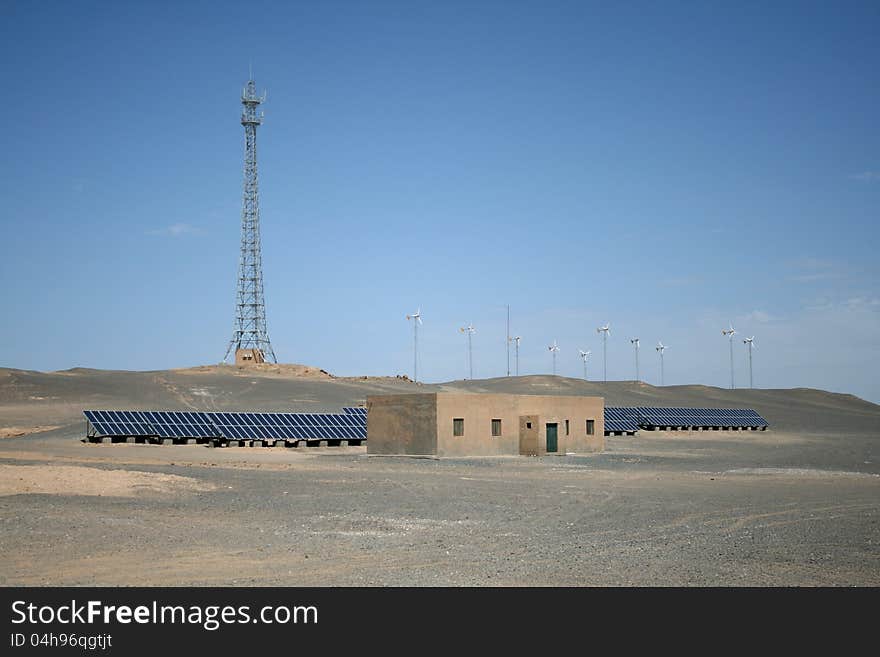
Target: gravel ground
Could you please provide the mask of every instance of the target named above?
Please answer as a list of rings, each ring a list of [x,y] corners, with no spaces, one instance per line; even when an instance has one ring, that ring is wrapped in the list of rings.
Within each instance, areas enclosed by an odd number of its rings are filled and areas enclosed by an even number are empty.
[[[0,496],[0,585],[405,585],[478,586],[491,585],[572,586],[595,585],[880,585],[880,467],[876,434],[805,434],[773,431],[733,435],[644,433],[636,437],[610,437],[606,452],[589,456],[518,457],[440,460],[368,457],[363,448],[265,449],[258,448],[214,449],[201,446],[89,445],[80,443],[81,426],[1,441],[0,456],[5,495]],[[39,493],[26,491],[27,477],[15,477],[16,467],[39,465],[70,466],[90,484],[44,484]],[[131,481],[146,479],[150,484],[127,494],[102,494],[101,478],[120,478],[120,471],[138,474]],[[192,485],[162,487],[183,477]]]

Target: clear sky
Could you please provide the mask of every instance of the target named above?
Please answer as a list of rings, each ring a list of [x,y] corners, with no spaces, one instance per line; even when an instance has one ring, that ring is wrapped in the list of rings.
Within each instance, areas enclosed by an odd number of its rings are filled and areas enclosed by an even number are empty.
[[[547,345],[559,341],[558,374],[582,376],[578,348],[592,350],[589,378],[601,378],[601,324],[609,321],[608,379],[634,379],[633,337],[640,337],[642,379],[658,383],[657,340],[666,343],[666,384],[729,385],[728,343],[721,330],[734,322],[736,385],[748,383],[747,352],[740,338],[755,335],[754,383],[760,387],[814,387],[852,393],[880,403],[880,291],[877,253],[880,230],[880,3],[476,2],[72,3],[0,1],[0,63],[6,88],[2,117],[0,281],[0,366],[45,370],[70,368],[158,369],[220,362],[232,334],[240,222],[243,143],[239,95],[251,62],[258,88],[269,90],[258,135],[265,291],[269,332],[279,361],[317,365],[339,375],[412,374],[412,326],[404,316],[421,307],[420,379],[438,381],[467,377],[467,339],[457,328],[473,322],[474,376],[480,378],[506,374],[506,304],[510,305],[512,334],[522,335],[520,373],[548,373],[553,365]]]

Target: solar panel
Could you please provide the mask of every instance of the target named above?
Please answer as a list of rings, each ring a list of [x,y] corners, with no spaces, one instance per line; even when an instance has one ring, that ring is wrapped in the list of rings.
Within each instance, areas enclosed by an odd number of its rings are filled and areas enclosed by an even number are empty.
[[[89,410],[84,412],[85,417],[97,433],[101,435],[111,435],[112,432],[109,429],[109,427],[105,426],[105,422],[98,411]]]
[[[340,414],[319,413],[317,414],[303,413],[286,414],[286,419],[290,424],[292,428],[301,430],[313,439],[346,439],[353,438],[364,439],[366,435],[365,415],[362,422],[353,421],[353,415],[344,413]]]
[[[365,415],[322,413],[209,413],[211,421],[223,436],[231,439],[284,440],[358,439],[362,440],[366,438]]]
[[[83,411],[87,418],[98,434],[109,436],[148,436],[155,435],[150,424],[143,419],[137,416],[135,412],[117,411]]]
[[[633,408],[610,407],[606,407],[604,414],[604,428],[606,433],[633,433],[639,429],[638,423]]]

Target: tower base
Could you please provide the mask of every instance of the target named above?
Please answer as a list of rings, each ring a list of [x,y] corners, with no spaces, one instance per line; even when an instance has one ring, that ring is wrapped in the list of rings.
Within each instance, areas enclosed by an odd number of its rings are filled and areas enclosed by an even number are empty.
[[[235,353],[235,365],[247,365],[261,363],[265,362],[264,354],[261,349],[237,349]]]

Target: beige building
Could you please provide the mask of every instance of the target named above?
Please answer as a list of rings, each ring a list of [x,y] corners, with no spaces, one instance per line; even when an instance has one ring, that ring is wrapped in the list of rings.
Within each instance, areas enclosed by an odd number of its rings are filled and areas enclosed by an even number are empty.
[[[264,355],[261,349],[237,349],[235,353],[235,365],[245,365],[265,362]]]
[[[604,450],[604,399],[600,397],[449,393],[419,393],[411,394],[371,396],[367,397],[367,453],[376,455],[465,456],[536,455],[595,452]]]

